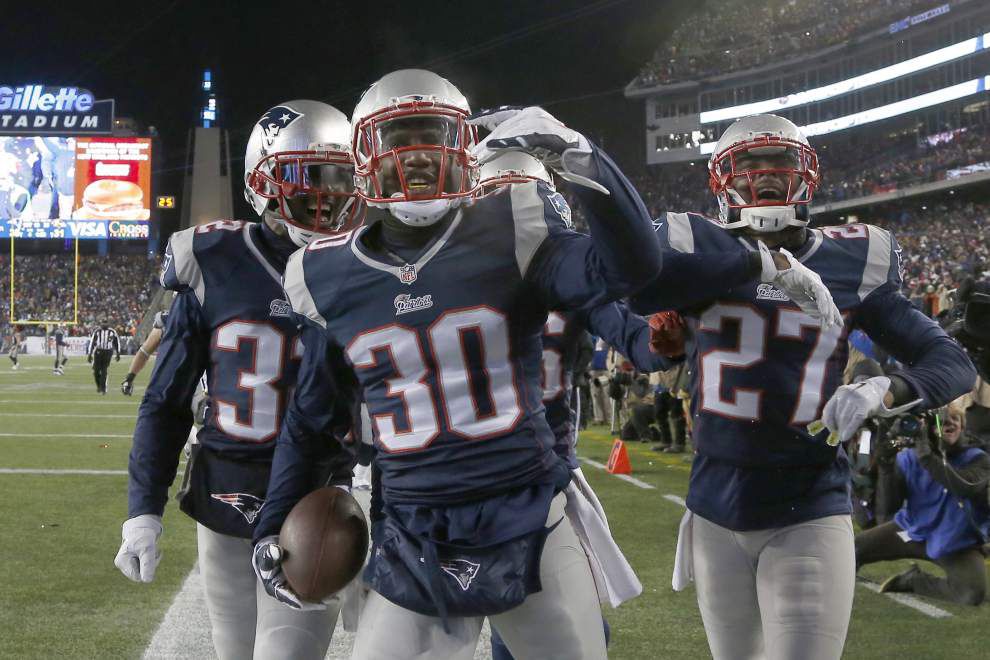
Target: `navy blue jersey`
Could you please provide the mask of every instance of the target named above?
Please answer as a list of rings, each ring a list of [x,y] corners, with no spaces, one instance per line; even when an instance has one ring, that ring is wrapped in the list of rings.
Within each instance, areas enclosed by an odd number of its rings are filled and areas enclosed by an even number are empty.
[[[298,328],[281,287],[281,269],[294,246],[257,223],[220,221],[176,232],[171,238],[165,256],[161,277],[162,287],[178,292],[167,317],[155,367],[139,411],[130,458],[130,515],[162,513],[181,449],[186,440],[193,421],[190,405],[205,370],[212,403],[198,438],[204,446],[235,459],[258,460],[271,457],[290,389],[295,383],[303,346]]]
[[[689,327],[687,358],[693,362],[691,396],[696,454],[687,502],[691,510],[718,524],[737,530],[777,527],[829,515],[851,512],[846,489],[850,471],[844,452],[826,444],[827,430],[813,437],[805,427],[820,416],[825,403],[839,385],[847,357],[847,332],[859,326],[909,368],[902,374],[927,407],[943,405],[972,387],[973,373],[961,349],[932,321],[913,308],[900,292],[899,248],[889,232],[869,225],[854,224],[807,231],[808,241],[793,255],[823,278],[846,322],[843,327],[820,331],[819,323],[796,307],[781,291],[756,279],[733,287],[708,303],[683,311]],[[701,215],[669,213],[655,223],[661,243],[687,255],[756,247]],[[646,312],[663,307],[650,284],[632,301],[636,310]]]
[[[57,329],[54,333],[55,345],[58,346],[64,346],[68,344],[64,339],[64,333],[61,329]]]
[[[646,320],[632,313],[622,303],[610,303],[589,311],[567,312],[550,312],[542,334],[543,352],[543,402],[546,408],[546,415],[555,439],[555,451],[575,470],[578,466],[575,450],[576,438],[576,413],[570,403],[574,387],[574,365],[582,336],[589,332],[598,336],[629,359],[637,369],[645,373],[666,369],[672,366],[668,360],[649,350],[649,328]]]

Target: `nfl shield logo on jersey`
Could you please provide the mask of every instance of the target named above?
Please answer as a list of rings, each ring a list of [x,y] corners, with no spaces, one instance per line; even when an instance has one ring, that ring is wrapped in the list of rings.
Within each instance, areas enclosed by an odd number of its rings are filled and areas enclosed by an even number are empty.
[[[415,265],[408,264],[399,268],[399,279],[404,284],[411,284],[417,280],[417,274]]]

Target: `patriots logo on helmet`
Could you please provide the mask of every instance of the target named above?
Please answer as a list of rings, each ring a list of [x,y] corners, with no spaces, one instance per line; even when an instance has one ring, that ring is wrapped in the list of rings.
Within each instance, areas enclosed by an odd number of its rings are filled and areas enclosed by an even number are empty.
[[[267,111],[258,122],[264,134],[264,140],[268,148],[272,146],[280,131],[286,128],[297,119],[304,115],[287,106],[275,106]]]
[[[469,561],[465,559],[455,559],[440,561],[440,568],[445,572],[455,578],[463,591],[467,591],[480,569],[480,564]]]
[[[253,495],[245,493],[236,493],[216,494],[210,493],[212,498],[230,505],[243,515],[249,524],[253,524],[264,505],[265,501]]]

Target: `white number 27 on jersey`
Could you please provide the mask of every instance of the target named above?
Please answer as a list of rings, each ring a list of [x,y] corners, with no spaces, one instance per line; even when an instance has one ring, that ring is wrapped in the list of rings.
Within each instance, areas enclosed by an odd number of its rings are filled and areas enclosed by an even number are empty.
[[[760,417],[760,408],[764,390],[759,388],[733,388],[728,398],[723,398],[721,393],[723,368],[747,369],[767,359],[767,318],[751,305],[720,303],[709,308],[701,315],[699,331],[721,332],[726,319],[738,322],[738,346],[734,349],[719,349],[704,354],[701,359],[701,409],[737,419],[758,421]],[[821,405],[826,364],[836,348],[843,333],[843,326],[833,326],[818,334],[813,349],[803,366],[797,403],[791,416],[790,425],[804,425],[816,419]],[[820,324],[810,316],[796,309],[783,308],[778,310],[773,337],[801,341],[804,329],[818,330]]]

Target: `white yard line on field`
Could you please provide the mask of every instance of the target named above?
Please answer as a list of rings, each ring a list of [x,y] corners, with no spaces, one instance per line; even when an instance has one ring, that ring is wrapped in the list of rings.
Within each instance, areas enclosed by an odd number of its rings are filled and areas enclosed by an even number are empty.
[[[107,476],[125,476],[129,473],[125,470],[106,470],[84,469],[43,469],[21,468],[0,468],[0,474],[52,475],[83,475],[88,476],[92,475]]]
[[[908,594],[896,593],[887,593],[883,595],[900,604],[911,608],[929,617],[938,619],[952,617],[951,613],[929,604],[920,599]],[[653,489],[653,486],[627,475],[611,475],[634,484],[641,488]],[[670,494],[663,494],[662,498],[685,508],[687,503],[681,496]],[[581,461],[599,469],[606,470],[606,465],[584,457],[578,457]],[[879,594],[879,586],[869,582],[857,580],[858,584]]]
[[[952,614],[935,606],[921,600],[911,595],[903,593],[885,593],[883,595],[903,605],[916,610],[932,618],[939,619],[952,617]],[[880,593],[880,586],[875,583],[857,580],[858,584],[876,593]]]
[[[98,414],[76,413],[47,413],[43,412],[33,413],[16,413],[0,412],[0,417],[20,417],[43,418],[95,418],[106,419],[110,418],[131,419],[136,419],[136,414],[127,415],[121,414]]]
[[[0,433],[0,438],[6,437],[15,438],[90,438],[94,439],[113,438],[132,438],[132,434],[85,434],[33,433]]]
[[[655,489],[655,486],[638,479],[629,475],[619,474],[613,474],[613,476],[628,482],[642,489]],[[607,466],[601,463],[584,457],[579,457],[581,461],[602,470],[606,470]]]

